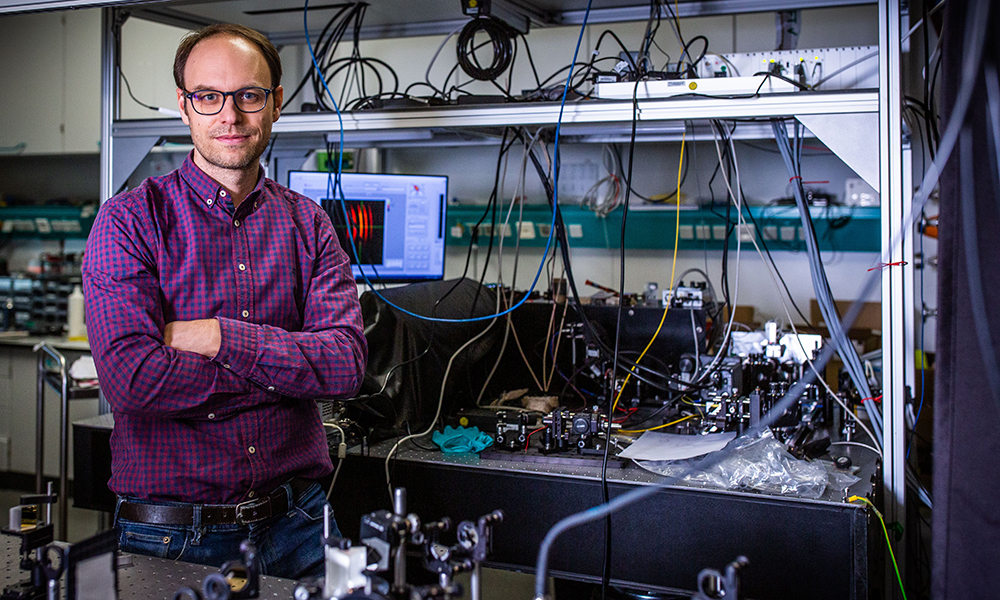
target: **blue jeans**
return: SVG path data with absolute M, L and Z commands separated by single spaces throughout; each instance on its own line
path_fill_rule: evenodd
M 238 547 L 241 541 L 248 539 L 255 545 L 263 574 L 293 579 L 322 576 L 324 572 L 324 554 L 322 538 L 323 522 L 323 508 L 327 502 L 321 486 L 316 482 L 295 499 L 288 483 L 283 486 L 290 499 L 288 511 L 264 521 L 248 525 L 153 525 L 119 519 L 116 507 L 115 522 L 119 537 L 120 551 L 219 567 L 225 562 L 242 558 Z M 331 535 L 340 535 L 331 510 Z M 130 502 L 149 503 L 132 498 L 119 498 L 118 507 L 125 500 Z M 159 503 L 168 505 L 187 506 L 183 503 Z M 200 516 L 196 509 L 196 523 Z

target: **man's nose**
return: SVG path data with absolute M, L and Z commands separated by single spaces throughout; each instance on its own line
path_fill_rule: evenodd
M 221 112 L 217 115 L 219 120 L 225 123 L 234 123 L 239 122 L 242 118 L 243 113 L 236 108 L 235 98 L 226 96 Z

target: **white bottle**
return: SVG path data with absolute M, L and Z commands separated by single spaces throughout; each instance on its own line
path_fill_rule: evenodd
M 75 285 L 72 293 L 68 298 L 68 339 L 84 339 L 88 338 L 84 321 L 85 307 L 84 296 L 80 285 Z

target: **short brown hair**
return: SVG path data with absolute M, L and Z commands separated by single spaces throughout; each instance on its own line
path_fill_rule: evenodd
M 282 72 L 281 62 L 277 49 L 264 35 L 257 31 L 241 25 L 228 23 L 220 23 L 210 25 L 189 33 L 182 39 L 176 51 L 173 69 L 174 79 L 178 88 L 186 90 L 184 82 L 184 70 L 190 53 L 197 44 L 205 39 L 221 35 L 227 35 L 244 38 L 254 44 L 261 53 L 269 68 L 271 75 L 271 87 L 276 88 L 280 83 Z

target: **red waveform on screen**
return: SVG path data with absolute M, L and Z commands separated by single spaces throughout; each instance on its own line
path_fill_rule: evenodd
M 352 206 L 350 209 L 350 215 L 353 232 L 353 236 L 356 241 L 364 242 L 373 238 L 374 232 L 374 219 L 371 207 L 366 205 L 360 206 Z

